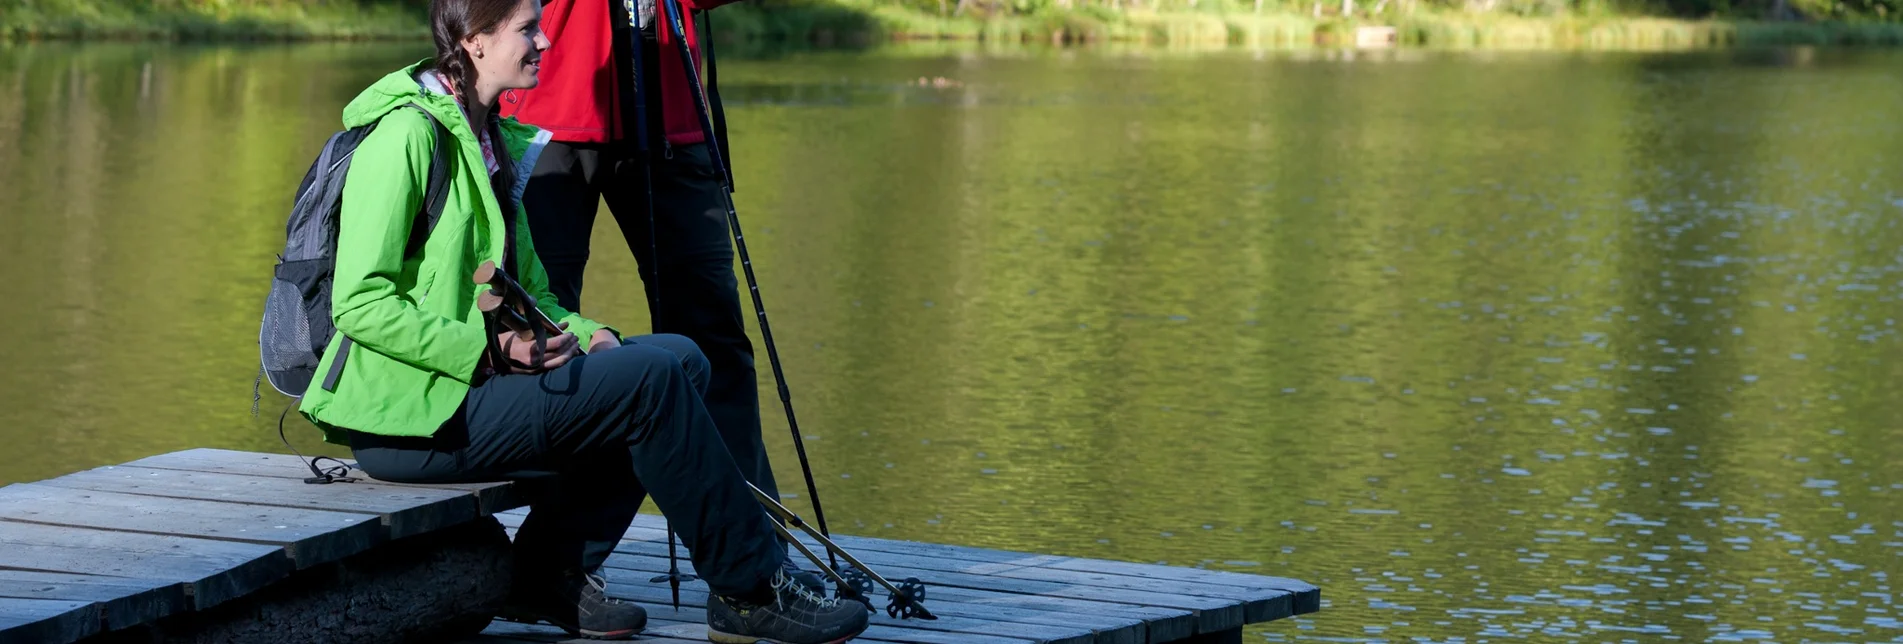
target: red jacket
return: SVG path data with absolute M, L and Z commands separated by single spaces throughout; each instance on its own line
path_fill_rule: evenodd
M 537 89 L 513 92 L 502 101 L 501 113 L 550 131 L 554 140 L 575 143 L 604 143 L 626 136 L 617 84 L 627 78 L 628 71 L 619 68 L 632 61 L 615 61 L 609 2 L 622 0 L 549 0 L 544 4 L 542 27 L 552 45 L 543 55 Z M 663 125 L 668 143 L 686 146 L 704 141 L 684 67 L 670 29 L 666 29 L 664 0 L 656 0 Z M 701 58 L 692 11 L 713 8 L 736 0 L 679 0 L 687 41 L 698 65 Z

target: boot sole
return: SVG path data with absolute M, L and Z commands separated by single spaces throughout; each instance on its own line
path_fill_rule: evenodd
M 708 639 L 717 644 L 757 644 L 761 643 L 774 644 L 790 644 L 785 641 L 761 637 L 730 634 L 719 631 L 709 627 L 708 632 Z M 821 644 L 842 644 L 860 635 L 856 633 L 834 640 L 827 641 Z
M 520 612 L 512 612 L 498 615 L 497 619 L 516 623 L 529 624 L 547 623 L 560 629 L 571 636 L 594 640 L 627 640 L 634 639 L 646 625 L 633 629 L 610 631 L 590 631 L 556 621 L 540 615 Z

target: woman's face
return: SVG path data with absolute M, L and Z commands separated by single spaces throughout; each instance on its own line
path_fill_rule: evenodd
M 499 92 L 514 89 L 531 89 L 537 85 L 541 53 L 551 45 L 540 28 L 541 4 L 538 0 L 518 0 L 512 14 L 489 33 L 475 34 L 465 39 L 464 46 L 469 53 L 476 69 L 478 86 L 492 92 Z

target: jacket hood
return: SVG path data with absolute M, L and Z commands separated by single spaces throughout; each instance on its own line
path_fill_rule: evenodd
M 343 124 L 347 129 L 374 123 L 385 115 L 410 103 L 418 104 L 431 114 L 480 159 L 481 154 L 474 131 L 456 99 L 450 95 L 429 90 L 415 79 L 430 61 L 425 59 L 383 76 L 347 104 L 343 112 Z M 500 119 L 498 126 L 512 159 L 517 165 L 515 176 L 517 180 L 507 197 L 519 202 L 542 148 L 551 138 L 550 133 L 534 126 L 522 123 L 511 117 Z
M 420 61 L 381 77 L 347 104 L 343 112 L 343 125 L 347 128 L 359 127 L 376 121 L 386 114 L 411 102 L 417 103 L 445 124 L 460 123 L 465 127 L 455 129 L 467 130 L 466 121 L 456 100 L 450 96 L 425 90 L 416 79 L 416 75 L 428 61 Z

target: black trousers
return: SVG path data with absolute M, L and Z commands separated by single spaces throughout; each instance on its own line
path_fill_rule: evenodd
M 693 340 L 705 353 L 713 369 L 705 403 L 745 478 L 776 498 L 779 492 L 761 437 L 760 407 L 753 347 L 745 331 L 729 229 L 725 216 L 727 197 L 704 144 L 660 149 L 644 156 L 628 144 L 567 144 L 555 142 L 543 149 L 523 197 L 535 249 L 545 267 L 553 294 L 564 308 L 578 312 L 596 213 L 604 198 L 638 264 L 647 295 L 653 332 L 679 334 Z M 652 163 L 652 205 L 649 209 L 648 174 L 643 163 Z
M 472 389 L 459 412 L 430 438 L 402 438 L 352 433 L 352 449 L 362 470 L 375 478 L 396 482 L 439 483 L 505 480 L 530 472 L 555 472 L 557 491 L 535 501 L 514 542 L 518 574 L 534 576 L 592 571 L 602 565 L 626 531 L 645 495 L 651 495 L 682 539 L 698 573 L 717 594 L 738 595 L 759 591 L 786 556 L 763 510 L 753 496 L 700 400 L 711 373 L 706 359 L 690 340 L 673 334 L 630 338 L 619 348 L 579 357 L 543 375 L 499 375 Z

